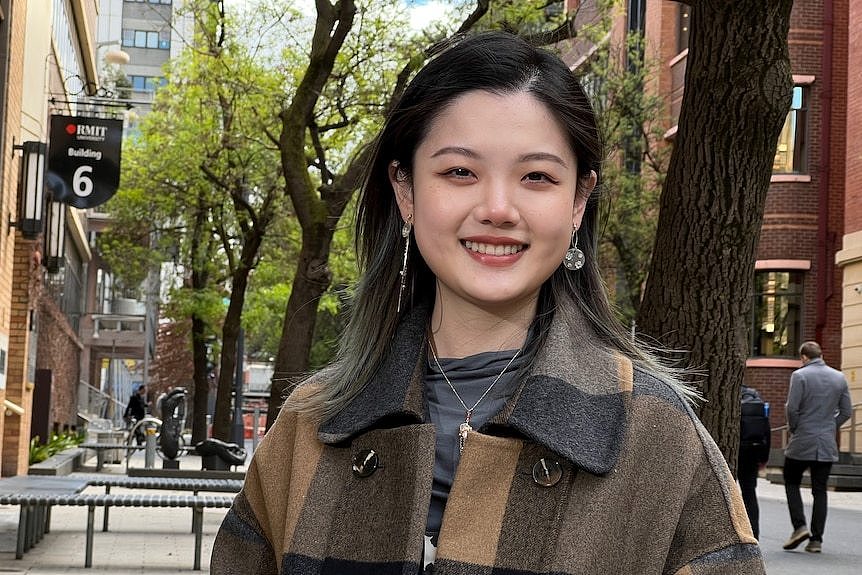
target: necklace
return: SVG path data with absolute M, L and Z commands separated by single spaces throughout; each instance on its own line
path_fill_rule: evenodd
M 479 404 L 493 388 L 519 355 L 521 351 L 519 348 L 503 369 L 494 379 L 490 385 L 475 402 L 472 407 L 468 408 L 458 392 L 447 376 L 440 363 L 435 351 L 433 341 L 431 341 L 429 346 L 435 363 L 444 379 L 465 411 L 465 421 L 459 425 L 459 453 L 462 453 L 468 433 L 474 429 L 470 424 L 473 412 Z

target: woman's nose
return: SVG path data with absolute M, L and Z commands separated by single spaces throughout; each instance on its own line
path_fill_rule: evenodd
M 475 211 L 477 219 L 483 223 L 498 226 L 516 225 L 520 220 L 520 214 L 515 201 L 515 188 L 501 181 L 492 181 L 487 183 L 482 191 Z

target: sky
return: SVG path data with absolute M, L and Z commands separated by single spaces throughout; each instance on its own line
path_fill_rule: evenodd
M 444 15 L 445 7 L 445 3 L 437 0 L 405 0 L 411 15 L 410 20 L 411 28 L 419 30 L 430 21 L 438 19 Z

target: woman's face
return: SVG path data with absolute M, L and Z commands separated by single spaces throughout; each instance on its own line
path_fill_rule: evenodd
M 476 90 L 460 96 L 436 118 L 414 155 L 412 180 L 398 180 L 393 167 L 389 172 L 403 219 L 412 214 L 417 247 L 439 281 L 438 294 L 443 305 L 463 303 L 503 312 L 534 304 L 540 288 L 560 264 L 569 246 L 573 227 L 579 226 L 589 192 L 595 183 L 595 174 L 591 171 L 580 194 L 576 194 L 578 176 L 576 159 L 561 128 L 544 104 L 526 92 L 499 95 Z

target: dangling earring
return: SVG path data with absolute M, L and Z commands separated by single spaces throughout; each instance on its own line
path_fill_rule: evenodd
M 401 278 L 397 304 L 397 313 L 400 313 L 401 309 L 402 300 L 406 284 L 407 266 L 410 243 L 410 235 L 412 228 L 412 214 L 409 214 L 401 229 L 401 235 L 405 240 L 405 244 L 400 273 Z
M 578 248 L 577 228 L 575 226 L 572 233 L 571 246 L 567 251 L 564 257 L 563 264 L 569 270 L 573 271 L 581 269 L 585 263 L 585 256 L 582 250 Z

